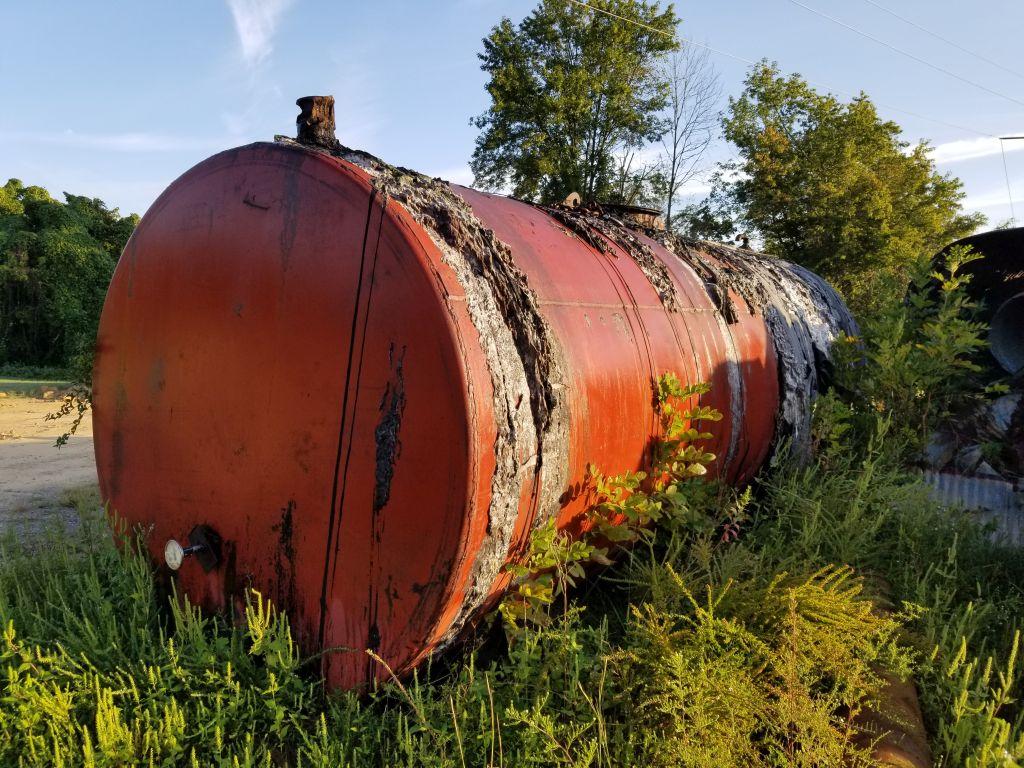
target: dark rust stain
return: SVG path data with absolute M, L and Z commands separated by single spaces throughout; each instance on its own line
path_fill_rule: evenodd
M 274 564 L 277 592 L 277 605 L 279 609 L 289 611 L 295 604 L 295 551 L 293 542 L 294 528 L 294 512 L 296 505 L 295 500 L 289 500 L 282 510 L 280 522 L 271 528 L 278 534 L 278 542 L 275 549 Z
M 126 284 L 126 295 L 129 299 L 133 298 L 134 276 L 137 259 L 137 246 L 136 237 L 133 235 L 129 240 L 123 255 L 127 255 L 127 262 L 128 266 Z
M 388 503 L 395 464 L 401 449 L 399 433 L 406 400 L 404 380 L 404 365 L 405 347 L 396 360 L 393 343 L 389 352 L 394 373 L 391 381 L 387 384 L 379 408 L 381 416 L 375 431 L 376 453 L 376 464 L 373 512 L 377 513 Z
M 234 611 L 236 599 L 242 595 L 238 582 L 237 565 L 237 552 L 234 542 L 224 541 L 222 545 L 222 554 L 224 559 L 223 578 L 223 605 L 230 611 Z M 232 620 L 237 620 L 241 617 L 233 615 Z
M 113 429 L 111 436 L 111 463 L 108 480 L 109 484 L 108 494 L 111 499 L 117 498 L 120 494 L 122 473 L 124 468 L 125 450 L 125 439 L 123 429 L 123 423 L 128 414 L 129 403 L 126 389 L 122 380 L 117 382 L 115 389 Z
M 301 157 L 296 157 L 285 176 L 282 205 L 282 212 L 283 218 L 280 236 L 280 251 L 283 270 L 287 272 L 290 264 L 294 242 L 296 237 L 299 214 L 299 197 L 298 190 L 300 174 L 299 169 L 301 162 Z
M 248 193 L 243 199 L 243 204 L 247 205 L 247 206 L 261 210 L 269 210 L 271 206 L 268 204 L 261 203 L 256 200 L 253 193 Z
M 165 367 L 163 358 L 157 358 L 151 365 L 149 376 L 149 386 L 151 393 L 155 395 L 163 392 L 166 386 Z
M 304 432 L 300 442 L 294 449 L 293 454 L 295 460 L 303 473 L 308 474 L 312 468 L 311 459 L 311 453 L 316 449 L 316 444 L 309 432 Z

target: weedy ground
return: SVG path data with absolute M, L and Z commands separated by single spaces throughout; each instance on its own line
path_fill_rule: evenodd
M 980 396 L 979 368 L 970 362 L 985 332 L 972 319 L 953 261 L 938 290 L 924 289 L 868 326 L 855 361 L 837 363 L 837 391 L 818 400 L 813 455 L 800 461 L 781 453 L 749 492 L 739 493 L 703 482 L 701 467 L 711 464 L 689 422 L 695 416 L 713 423 L 713 414 L 677 403 L 701 393 L 665 376 L 658 384 L 666 440 L 655 459 L 669 473 L 609 477 L 593 471 L 602 501 L 594 507 L 592 537 L 575 546 L 548 529 L 538 535 L 511 599 L 495 618 L 508 642 L 502 653 L 477 649 L 361 695 L 325 692 L 316 678 L 316 661 L 301 658 L 292 644 L 286 619 L 254 593 L 243 621 L 232 624 L 157 593 L 148 561 L 130 532 L 119 531 L 126 544 L 118 549 L 87 495 L 78 498 L 86 523 L 74 538 L 56 531 L 46 547 L 28 550 L 8 540 L 0 560 L 0 765 L 391 766 L 871 766 L 870 743 L 857 730 L 857 713 L 877 700 L 885 673 L 917 680 L 936 765 L 1013 767 L 1024 763 L 1024 713 L 1017 651 L 1024 606 L 1024 560 L 966 514 L 931 504 L 911 465 L 930 424 Z M 613 558 L 617 564 L 584 581 L 583 564 Z

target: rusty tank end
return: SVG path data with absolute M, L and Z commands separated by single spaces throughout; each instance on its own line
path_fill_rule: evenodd
M 146 526 L 154 559 L 177 567 L 178 588 L 213 610 L 237 606 L 247 588 L 256 588 L 290 614 L 297 640 L 305 652 L 332 649 L 322 660 L 329 685 L 352 688 L 389 674 L 364 651 L 370 648 L 400 675 L 460 636 L 508 587 L 504 566 L 521 556 L 532 528 L 553 516 L 562 529 L 576 530 L 588 502 L 583 486 L 588 461 L 611 473 L 642 468 L 657 427 L 651 400 L 655 381 L 666 370 L 713 386 L 705 401 L 726 414 L 715 430 L 716 473 L 735 484 L 751 479 L 780 439 L 799 447 L 808 440 L 809 405 L 836 333 L 855 330 L 846 309 L 829 285 L 798 267 L 772 258 L 628 226 L 609 212 L 546 208 L 429 179 L 340 146 L 331 136 L 334 109 L 314 100 L 303 105 L 299 142 L 285 139 L 229 150 L 204 161 L 173 183 L 145 215 L 120 260 L 107 297 L 99 332 L 94 389 L 96 453 L 103 497 L 128 521 Z

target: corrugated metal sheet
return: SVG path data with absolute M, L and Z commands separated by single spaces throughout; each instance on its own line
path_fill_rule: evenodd
M 958 506 L 975 512 L 982 521 L 995 523 L 998 537 L 1019 546 L 1024 546 L 1024 505 L 1021 492 L 1017 492 L 1013 484 L 1001 480 L 966 476 L 948 473 L 924 472 L 924 479 L 931 489 L 932 498 L 938 503 L 948 506 Z

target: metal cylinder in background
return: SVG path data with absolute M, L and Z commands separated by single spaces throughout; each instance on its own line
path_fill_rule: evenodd
M 938 255 L 937 260 L 957 246 L 968 247 L 984 258 L 965 264 L 963 271 L 972 278 L 966 289 L 982 306 L 981 318 L 990 324 L 988 339 L 990 351 L 998 364 L 1009 374 L 1018 375 L 1024 372 L 1024 228 L 1018 227 L 990 231 L 972 235 L 950 244 Z
M 992 314 L 989 336 L 990 348 L 994 356 L 1007 373 L 1016 374 L 1024 371 L 1024 292 L 1012 296 L 1001 303 Z

